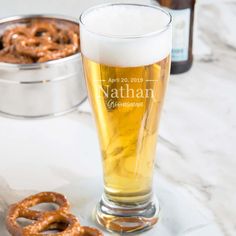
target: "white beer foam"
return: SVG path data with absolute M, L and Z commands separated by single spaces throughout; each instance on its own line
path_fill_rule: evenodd
M 127 67 L 132 67 L 152 64 L 165 58 L 171 53 L 171 27 L 165 27 L 168 25 L 170 18 L 166 13 L 153 7 L 130 5 L 108 5 L 92 9 L 83 15 L 81 19 L 81 51 L 84 56 L 98 63 L 112 66 Z

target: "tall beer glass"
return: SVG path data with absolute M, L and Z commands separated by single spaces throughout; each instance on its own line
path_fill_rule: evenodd
M 109 4 L 97 6 L 86 11 L 80 16 L 81 48 L 85 75 L 90 102 L 92 106 L 98 132 L 103 163 L 105 191 L 97 207 L 96 214 L 97 221 L 110 231 L 129 232 L 146 230 L 155 224 L 158 220 L 159 206 L 152 193 L 152 182 L 159 120 L 169 76 L 170 68 L 171 34 L 171 16 L 162 9 L 154 6 L 134 4 L 124 4 Z

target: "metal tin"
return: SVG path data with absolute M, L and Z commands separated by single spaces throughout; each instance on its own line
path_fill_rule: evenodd
M 76 109 L 81 102 L 86 98 L 86 91 L 83 76 L 82 62 L 80 53 L 64 58 L 43 63 L 25 64 L 18 64 L 0 63 L 0 114 L 16 118 L 37 118 L 60 115 Z M 72 24 L 77 27 L 80 25 L 73 19 L 61 16 L 43 15 L 30 15 L 26 16 L 19 16 L 11 17 L 0 20 L 0 36 L 5 29 L 11 25 L 26 23 L 30 20 L 42 18 L 47 19 L 52 19 L 68 24 Z

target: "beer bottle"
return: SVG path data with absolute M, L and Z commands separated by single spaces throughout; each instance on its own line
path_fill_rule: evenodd
M 168 8 L 173 17 L 173 37 L 172 56 L 171 73 L 174 74 L 182 73 L 187 71 L 191 68 L 193 60 L 192 48 L 193 42 L 193 34 L 194 12 L 195 0 L 157 0 L 161 5 Z

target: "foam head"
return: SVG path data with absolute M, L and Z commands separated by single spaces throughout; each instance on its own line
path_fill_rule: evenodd
M 160 61 L 168 56 L 171 50 L 171 31 L 170 18 L 169 14 L 159 8 L 150 6 L 126 4 L 111 4 L 93 8 L 85 12 L 81 17 L 81 36 L 81 51 L 84 56 L 90 59 L 101 64 L 123 67 L 131 67 L 147 65 Z

